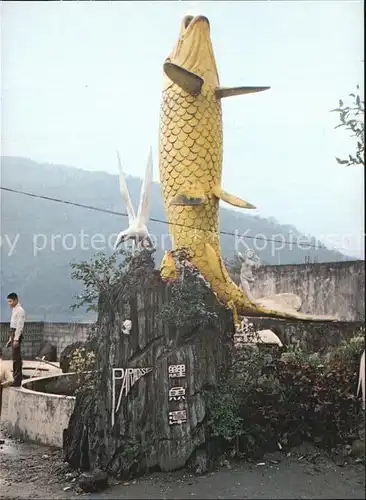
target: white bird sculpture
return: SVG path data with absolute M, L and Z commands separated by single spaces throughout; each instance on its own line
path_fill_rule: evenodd
M 152 150 L 150 147 L 150 151 L 144 179 L 141 190 L 138 211 L 136 216 L 131 200 L 125 180 L 119 153 L 117 152 L 119 171 L 119 176 L 120 190 L 127 209 L 129 223 L 129 227 L 125 230 L 120 232 L 117 237 L 114 247 L 114 251 L 122 243 L 129 240 L 133 240 L 133 247 L 135 243 L 138 248 L 147 242 L 152 247 L 152 241 L 147 228 L 147 224 L 150 205 L 151 190 L 153 174 L 153 169 Z

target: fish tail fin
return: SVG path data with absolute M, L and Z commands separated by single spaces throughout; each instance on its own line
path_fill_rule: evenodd
M 269 317 L 281 319 L 295 320 L 317 322 L 333 322 L 339 320 L 335 317 L 305 314 L 295 310 L 280 310 L 272 309 L 256 302 L 253 298 L 248 296 L 246 292 L 239 288 L 231 278 L 222 260 L 209 243 L 205 243 L 205 251 L 206 259 L 213 278 L 221 283 L 221 290 L 225 290 L 226 297 L 224 301 L 233 311 L 235 324 L 239 324 L 239 315 L 251 317 Z
M 279 319 L 296 320 L 300 321 L 319 322 L 335 322 L 340 320 L 333 316 L 317 315 L 313 315 L 300 312 L 293 310 L 281 310 L 271 309 L 256 302 L 252 300 L 251 303 L 251 307 L 246 314 L 248 316 L 257 316 L 270 317 Z M 245 303 L 247 299 L 246 294 L 243 294 L 243 305 L 245 309 L 246 307 Z M 240 314 L 240 307 L 238 307 L 239 312 Z

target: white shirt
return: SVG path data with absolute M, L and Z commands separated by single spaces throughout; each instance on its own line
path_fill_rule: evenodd
M 19 340 L 19 338 L 22 333 L 24 328 L 25 318 L 25 312 L 24 310 L 19 303 L 12 309 L 12 312 L 10 324 L 10 328 L 15 328 L 16 330 L 14 336 L 14 340 Z

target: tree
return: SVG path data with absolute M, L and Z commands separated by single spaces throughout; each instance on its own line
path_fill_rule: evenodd
M 340 164 L 349 166 L 358 165 L 364 165 L 364 151 L 365 147 L 364 128 L 364 100 L 361 100 L 359 89 L 359 85 L 357 85 L 357 94 L 352 93 L 348 95 L 353 99 L 351 105 L 346 105 L 340 98 L 339 103 L 339 107 L 330 111 L 334 112 L 338 112 L 340 116 L 340 123 L 335 128 L 343 127 L 351 132 L 351 136 L 356 138 L 357 141 L 356 146 L 356 151 L 355 156 L 349 155 L 348 159 L 341 159 L 336 156 L 336 161 Z
M 72 310 L 86 306 L 86 311 L 92 311 L 97 312 L 98 308 L 98 300 L 101 293 L 106 292 L 116 283 L 124 278 L 126 273 L 126 267 L 132 257 L 123 249 L 115 253 L 108 257 L 102 252 L 98 253 L 91 258 L 89 262 L 85 261 L 71 264 L 71 278 L 83 282 L 83 290 L 76 298 L 76 303 L 71 306 Z M 117 262 L 118 255 L 122 256 L 122 262 Z
M 81 282 L 83 286 L 82 292 L 76 297 L 76 302 L 71 307 L 72 311 L 78 308 L 86 307 L 86 312 L 91 311 L 98 312 L 98 302 L 101 295 L 108 296 L 115 287 L 123 289 L 126 297 L 136 284 L 148 278 L 155 266 L 153 256 L 155 249 L 145 249 L 134 254 L 123 248 L 109 256 L 102 252 L 97 253 L 90 260 L 71 264 L 71 278 Z

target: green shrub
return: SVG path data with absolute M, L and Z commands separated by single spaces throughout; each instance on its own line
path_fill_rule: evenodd
M 361 407 L 360 401 L 356 396 L 360 356 L 364 348 L 363 332 L 359 332 L 350 341 L 344 343 L 325 358 L 304 352 L 297 348 L 289 348 L 282 355 L 277 352 L 245 346 L 235 352 L 231 369 L 215 394 L 208 397 L 210 435 L 222 438 L 237 456 L 257 457 L 267 451 L 273 450 L 284 445 L 296 445 L 305 440 L 311 440 L 320 446 L 329 448 L 348 443 L 357 436 L 360 423 Z
M 216 323 L 218 318 L 217 310 L 218 304 L 214 298 L 209 284 L 196 268 L 189 264 L 189 251 L 182 249 L 171 252 L 174 259 L 177 270 L 177 278 L 168 280 L 171 294 L 169 304 L 164 304 L 160 310 L 159 317 L 162 321 L 178 328 L 183 328 L 191 335 L 200 328 L 207 327 Z
M 71 355 L 69 366 L 70 372 L 76 373 L 77 379 L 77 388 L 76 392 L 79 392 L 88 388 L 92 388 L 94 383 L 95 370 L 96 364 L 96 353 L 93 345 L 89 345 L 92 343 L 85 343 L 84 345 L 74 350 Z

